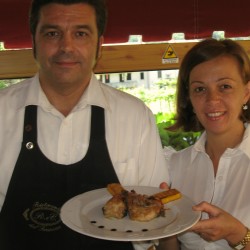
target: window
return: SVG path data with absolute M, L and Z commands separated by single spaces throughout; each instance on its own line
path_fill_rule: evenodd
M 105 74 L 105 83 L 110 83 L 110 75 L 109 74 Z
M 120 73 L 122 74 L 119 74 L 120 82 L 124 82 L 124 74 Z
M 133 80 L 132 79 L 132 74 L 131 73 L 127 73 L 127 81 Z

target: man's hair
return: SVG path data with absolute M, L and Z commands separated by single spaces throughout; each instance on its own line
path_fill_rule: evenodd
M 68 5 L 80 3 L 88 4 L 94 8 L 96 15 L 96 21 L 98 32 L 98 37 L 102 36 L 104 33 L 106 27 L 107 19 L 107 10 L 105 0 L 33 0 L 31 4 L 29 19 L 29 21 L 30 31 L 34 39 L 36 32 L 37 27 L 40 17 L 40 11 L 43 6 L 53 3 Z

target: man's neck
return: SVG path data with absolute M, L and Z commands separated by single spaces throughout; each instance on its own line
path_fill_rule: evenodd
M 88 85 L 81 85 L 73 86 L 69 88 L 63 88 L 63 86 L 60 88 L 54 88 L 49 85 L 45 84 L 47 85 L 41 83 L 41 87 L 43 90 L 50 103 L 61 113 L 66 117 L 73 109 L 77 104 L 85 91 Z

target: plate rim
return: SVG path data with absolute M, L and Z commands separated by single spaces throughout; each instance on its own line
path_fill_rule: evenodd
M 91 237 L 105 240 L 122 241 L 134 241 L 155 240 L 172 236 L 184 232 L 190 228 L 200 220 L 201 216 L 201 211 L 192 211 L 193 217 L 193 221 L 189 224 L 180 229 L 174 230 L 170 232 L 163 233 L 150 236 L 151 231 L 143 232 L 142 234 L 132 233 L 127 233 L 125 238 L 125 232 L 108 232 L 113 235 L 108 235 L 99 233 L 95 235 L 93 232 L 88 232 L 88 230 L 81 228 L 77 225 L 74 224 L 74 222 L 69 220 L 66 215 L 66 211 L 67 207 L 71 205 L 74 202 L 82 198 L 90 195 L 94 193 L 103 192 L 107 195 L 111 197 L 106 188 L 101 188 L 93 190 L 83 193 L 79 194 L 73 197 L 64 203 L 61 208 L 60 213 L 60 217 L 63 223 L 72 230 L 84 235 Z M 160 191 L 161 193 L 162 189 L 156 187 L 148 186 L 124 186 L 125 189 L 130 190 L 135 189 L 139 189 L 152 190 L 152 194 Z M 170 208 L 176 206 L 178 209 L 178 202 L 183 202 L 183 201 L 191 203 L 194 205 L 196 204 L 189 198 L 185 195 L 183 193 L 181 199 L 171 202 L 167 203 Z M 169 226 L 175 223 L 174 221 L 165 227 L 165 230 Z M 78 208 L 77 212 L 81 212 L 82 208 Z M 154 231 L 161 230 L 159 229 L 155 229 Z M 118 235 L 118 233 L 122 234 L 123 236 Z M 96 230 L 100 230 L 97 227 Z M 144 193 L 147 194 L 149 193 Z

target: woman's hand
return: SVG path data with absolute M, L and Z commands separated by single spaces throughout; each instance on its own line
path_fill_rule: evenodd
M 197 233 L 204 239 L 208 241 L 214 241 L 218 240 L 223 239 L 227 240 L 229 244 L 236 244 L 243 239 L 246 234 L 247 230 L 245 226 L 241 222 L 231 215 L 225 211 L 217 207 L 206 202 L 203 202 L 193 207 L 194 210 L 197 211 L 205 212 L 208 214 L 209 218 L 200 221 L 190 229 Z

